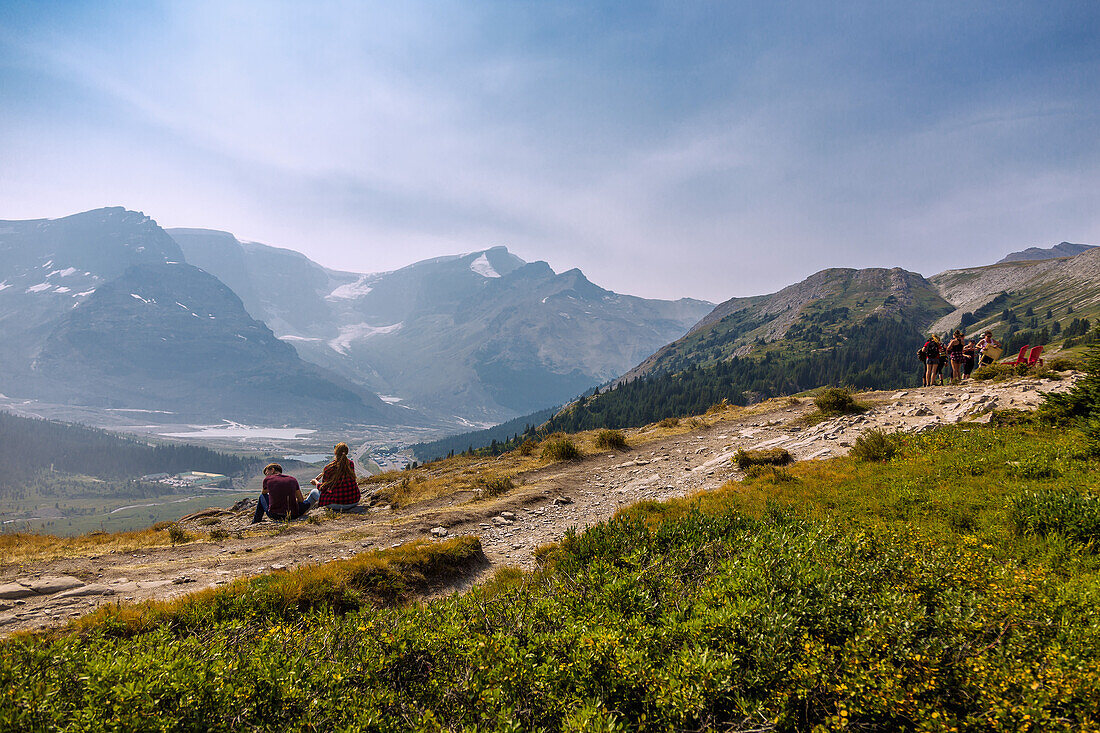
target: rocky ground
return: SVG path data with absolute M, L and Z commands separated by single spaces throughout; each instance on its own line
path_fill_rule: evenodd
M 509 565 L 532 567 L 535 548 L 558 539 L 571 527 L 582 528 L 606 519 L 622 507 L 643 500 L 660 500 L 712 489 L 741 476 L 730 459 L 738 449 L 787 448 L 798 461 L 843 456 L 859 434 L 869 429 L 912 432 L 966 420 L 982 422 L 992 408 L 1034 408 L 1044 392 L 1068 390 L 1076 375 L 1057 380 L 1026 380 L 997 384 L 982 383 L 862 394 L 859 398 L 873 406 L 867 413 L 828 420 L 806 428 L 799 419 L 814 408 L 809 401 L 788 404 L 777 400 L 771 410 L 746 413 L 696 431 L 647 441 L 644 432 L 629 437 L 639 448 L 587 457 L 580 461 L 555 464 L 525 475 L 519 487 L 493 500 L 475 502 L 467 491 L 393 511 L 379 507 L 358 514 L 323 516 L 322 521 L 259 525 L 263 529 L 246 531 L 254 506 L 242 506 L 218 517 L 216 526 L 207 517 L 185 521 L 186 529 L 206 533 L 214 526 L 225 530 L 229 537 L 162 548 L 63 559 L 0 568 L 0 633 L 58 624 L 86 613 L 103 604 L 169 598 L 246 576 L 347 557 L 366 549 L 386 548 L 416 539 L 479 534 L 491 569 Z

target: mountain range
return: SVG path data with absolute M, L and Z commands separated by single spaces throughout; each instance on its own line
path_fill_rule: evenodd
M 592 284 L 578 269 L 556 274 L 545 262 L 526 262 L 502 247 L 419 262 L 396 271 L 370 274 L 330 270 L 293 251 L 240 241 L 229 233 L 198 229 L 165 230 L 141 213 L 111 207 L 54 220 L 0 221 L 0 336 L 4 341 L 2 392 L 42 400 L 117 409 L 165 410 L 190 419 L 228 418 L 275 422 L 462 425 L 487 424 L 566 401 L 583 390 L 617 376 L 663 344 L 681 335 L 714 305 L 699 300 L 659 301 L 618 294 Z
M 619 294 L 594 285 L 578 269 L 557 273 L 544 262 L 527 262 L 502 247 L 425 260 L 391 272 L 363 273 L 328 269 L 297 252 L 239 240 L 232 233 L 205 229 L 163 229 L 146 215 L 116 206 L 54 220 L 0 221 L 0 391 L 20 397 L 77 405 L 172 412 L 181 419 L 241 419 L 267 423 L 405 425 L 444 429 L 492 424 L 570 400 L 597 385 L 670 379 L 663 389 L 684 392 L 684 380 L 721 379 L 692 397 L 721 395 L 739 402 L 839 381 L 862 386 L 892 386 L 912 370 L 912 352 L 930 330 L 992 327 L 1017 338 L 1049 339 L 1072 320 L 1100 313 L 1100 248 L 1067 243 L 1013 253 L 995 265 L 946 271 L 928 278 L 902 269 L 826 269 L 773 294 L 731 299 L 716 306 L 701 300 L 660 301 Z

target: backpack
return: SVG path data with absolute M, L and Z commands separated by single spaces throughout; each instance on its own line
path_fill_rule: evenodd
M 929 340 L 921 348 L 918 352 L 919 358 L 923 361 L 932 358 L 939 358 L 939 350 L 938 345 Z

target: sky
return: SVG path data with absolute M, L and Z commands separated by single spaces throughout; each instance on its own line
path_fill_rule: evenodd
M 53 218 L 107 205 L 140 210 L 164 225 L 224 229 L 243 239 L 299 250 L 327 267 L 364 272 L 392 270 L 421 259 L 503 245 L 527 261 L 544 260 L 560 272 L 577 266 L 600 286 L 645 297 L 723 299 L 775 291 L 826 267 L 902 267 L 925 274 L 994 262 L 1009 251 L 1067 241 L 1100 244 L 1100 2 L 732 2 L 479 2 L 39 2 L 0 1 L 0 219 Z

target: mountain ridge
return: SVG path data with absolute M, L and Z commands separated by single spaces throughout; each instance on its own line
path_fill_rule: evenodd
M 239 287 L 247 309 L 297 349 L 302 356 L 402 405 L 448 419 L 455 415 L 477 422 L 494 422 L 565 401 L 586 389 L 613 378 L 696 323 L 714 305 L 698 300 L 660 301 L 615 293 L 593 284 L 577 267 L 557 274 L 545 261 L 526 262 L 503 246 L 427 259 L 388 272 L 360 273 L 330 270 L 297 253 L 281 255 L 268 245 L 240 242 L 230 234 L 212 230 L 172 229 L 189 260 L 229 282 L 252 279 Z M 263 295 L 254 282 L 261 271 L 272 293 L 290 292 L 291 307 Z M 230 257 L 224 248 L 236 248 Z

